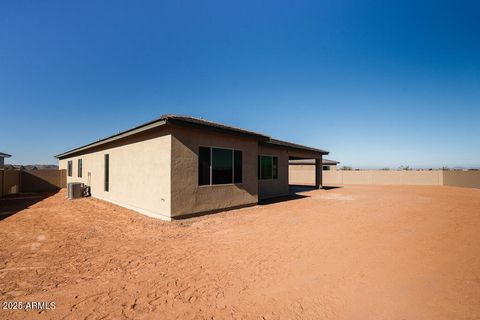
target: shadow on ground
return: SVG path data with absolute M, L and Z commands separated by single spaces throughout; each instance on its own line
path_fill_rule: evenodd
M 259 201 L 258 205 L 265 205 L 282 202 L 301 199 L 310 197 L 307 195 L 299 194 L 299 193 L 317 190 L 316 186 L 294 185 L 289 185 L 289 195 L 265 199 Z M 323 186 L 322 189 L 327 191 L 339 188 L 342 188 L 339 186 Z
M 55 194 L 57 192 L 50 192 L 46 193 L 24 193 L 8 195 L 0 198 L 0 221 L 21 211 Z
M 322 189 L 324 190 L 328 190 L 326 191 L 339 188 L 343 188 L 340 186 L 323 186 Z
M 259 200 L 258 205 L 267 205 L 282 202 L 296 200 L 306 198 L 310 197 L 309 196 L 296 194 L 295 193 L 293 194 L 288 194 L 290 195 L 276 197 Z

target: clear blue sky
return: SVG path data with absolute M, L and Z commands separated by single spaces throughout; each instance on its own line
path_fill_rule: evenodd
M 53 155 L 153 119 L 164 113 L 187 114 L 263 132 L 274 137 L 330 150 L 330 158 L 355 167 L 440 166 L 480 166 L 480 1 L 363 1 L 343 0 L 287 1 L 0 1 L 0 104 L 1 138 L 0 151 L 13 154 L 8 163 L 56 163 Z

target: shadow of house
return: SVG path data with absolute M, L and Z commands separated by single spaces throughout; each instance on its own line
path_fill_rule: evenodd
M 58 192 L 63 187 L 65 187 L 65 170 L 33 170 L 29 171 L 21 170 L 0 170 L 0 220 L 2 220 Z
M 326 191 L 331 190 L 332 190 L 340 188 L 343 188 L 340 186 L 323 186 L 322 189 L 324 190 L 328 190 Z
M 300 194 L 298 193 L 311 191 L 315 190 L 319 190 L 315 186 L 295 185 L 289 185 L 289 195 L 282 196 L 260 200 L 258 204 L 261 205 L 266 205 L 271 204 L 288 201 L 296 200 L 311 197 L 308 195 Z M 326 191 L 339 188 L 342 188 L 338 186 L 325 186 L 321 188 Z
M 13 194 L 0 198 L 0 221 L 19 212 L 55 194 L 57 192 L 48 192 L 44 193 L 33 193 Z
M 39 192 L 55 192 L 59 190 L 61 184 L 59 178 L 58 171 L 54 170 L 45 170 L 41 171 L 35 170 L 31 171 L 27 171 L 21 170 L 21 191 L 26 193 Z
M 288 195 L 270 198 L 259 200 L 258 204 L 261 205 L 268 205 L 283 202 L 288 201 L 297 200 L 305 198 L 308 198 L 309 196 L 293 193 Z

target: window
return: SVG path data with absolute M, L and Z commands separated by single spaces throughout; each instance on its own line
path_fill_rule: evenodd
M 78 177 L 80 177 L 81 179 L 82 175 L 82 159 L 78 159 Z
M 72 175 L 72 161 L 68 161 L 67 164 L 67 173 L 70 178 Z
M 330 166 L 323 166 L 323 168 L 321 168 L 325 171 L 329 171 L 330 170 Z
M 273 164 L 272 157 L 270 156 L 261 156 L 261 179 L 263 180 L 272 179 L 273 175 Z
M 206 147 L 200 147 L 199 150 L 199 172 L 198 170 L 199 185 L 214 185 L 223 184 L 242 183 L 243 177 L 242 178 L 243 170 L 243 155 L 242 151 L 229 149 Z
M 105 154 L 104 157 L 104 191 L 109 191 L 109 154 Z
M 278 179 L 278 157 L 270 156 L 265 156 L 263 155 L 258 157 L 259 161 L 258 162 L 258 175 L 260 180 L 263 180 Z
M 216 148 L 212 148 L 212 184 L 228 184 L 233 182 L 233 165 L 232 150 Z

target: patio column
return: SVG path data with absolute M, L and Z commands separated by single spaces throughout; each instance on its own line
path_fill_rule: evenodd
M 320 189 L 322 186 L 322 159 L 321 157 L 315 159 L 315 187 L 316 189 Z

